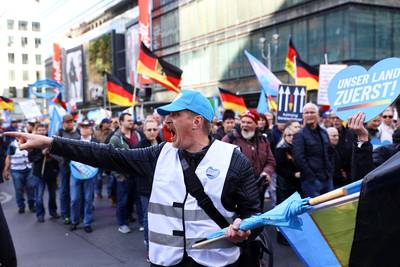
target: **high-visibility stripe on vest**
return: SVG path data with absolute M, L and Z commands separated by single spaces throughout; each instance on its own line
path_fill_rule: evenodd
M 152 263 L 159 265 L 168 266 L 177 264 L 182 260 L 185 250 L 196 262 L 205 266 L 224 266 L 236 262 L 239 257 L 240 252 L 239 248 L 229 241 L 221 241 L 202 249 L 192 249 L 191 246 L 197 241 L 206 237 L 211 233 L 220 229 L 218 225 L 199 207 L 195 198 L 188 194 L 185 187 L 183 173 L 177 150 L 171 143 L 165 143 L 157 161 L 148 211 L 149 231 L 149 256 Z M 221 195 L 232 156 L 235 146 L 215 140 L 196 169 L 196 173 L 202 184 L 206 193 L 211 199 L 215 206 L 228 221 L 232 221 L 234 213 L 226 210 L 221 203 Z

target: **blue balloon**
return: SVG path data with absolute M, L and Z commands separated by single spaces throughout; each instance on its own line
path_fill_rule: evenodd
M 342 120 L 346 120 L 351 116 L 357 112 L 363 112 L 366 116 L 366 121 L 370 120 L 381 113 L 390 105 L 391 105 L 400 93 L 400 58 L 388 58 L 378 62 L 367 71 L 366 69 L 361 66 L 356 65 L 348 67 L 337 73 L 331 81 L 328 88 L 328 97 L 331 108 Z
M 40 93 L 33 90 L 33 88 L 39 88 L 37 87 L 48 88 L 57 88 L 63 95 L 64 91 L 64 86 L 61 84 L 53 80 L 46 79 L 44 80 L 39 80 L 34 83 L 29 85 L 29 90 L 30 94 L 33 94 L 38 97 L 43 98 L 50 99 L 55 97 L 58 93 L 54 90 L 51 92 Z

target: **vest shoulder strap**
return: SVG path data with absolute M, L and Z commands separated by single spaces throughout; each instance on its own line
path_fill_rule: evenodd
M 184 176 L 185 185 L 188 192 L 197 200 L 198 204 L 206 213 L 220 228 L 224 228 L 229 226 L 228 222 L 222 214 L 217 210 L 209 196 L 205 193 L 204 188 L 200 181 L 195 172 L 195 167 L 189 165 L 185 158 L 181 150 L 179 150 L 178 153 L 182 168 Z

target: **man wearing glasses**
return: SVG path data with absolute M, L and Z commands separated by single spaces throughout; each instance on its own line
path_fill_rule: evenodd
M 333 190 L 333 183 L 332 179 L 333 175 L 333 160 L 330 154 L 328 153 L 330 144 L 327 132 L 319 126 L 318 121 L 319 117 L 318 108 L 314 103 L 307 103 L 303 109 L 303 118 L 305 126 L 294 135 L 293 144 L 293 154 L 296 165 L 299 167 L 301 174 L 301 187 L 306 197 L 314 197 Z

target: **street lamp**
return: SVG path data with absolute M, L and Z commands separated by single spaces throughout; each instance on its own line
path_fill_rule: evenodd
M 262 59 L 267 60 L 267 66 L 270 71 L 271 69 L 271 44 L 273 44 L 275 53 L 277 52 L 279 38 L 279 34 L 276 33 L 272 35 L 272 38 L 270 42 L 267 42 L 267 40 L 265 37 L 260 37 L 259 39 L 261 50 Z M 267 43 L 267 54 L 265 57 L 265 45 Z

